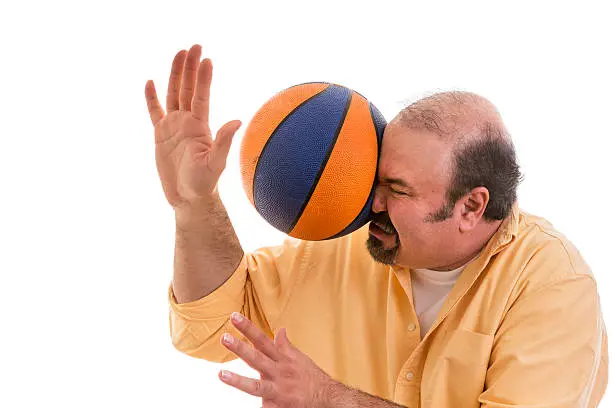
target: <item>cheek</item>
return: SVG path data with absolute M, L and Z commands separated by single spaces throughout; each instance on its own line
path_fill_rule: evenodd
M 409 235 L 419 226 L 421 218 L 419 218 L 419 215 L 413 205 L 406 201 L 400 200 L 389 199 L 387 203 L 387 210 L 390 218 L 393 224 L 400 236 L 405 235 Z

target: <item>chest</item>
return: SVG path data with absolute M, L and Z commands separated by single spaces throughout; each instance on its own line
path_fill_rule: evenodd
M 457 401 L 476 401 L 483 388 L 495 330 L 503 314 L 503 303 L 491 296 L 503 296 L 491 289 L 485 279 L 478 280 L 446 310 L 434 330 L 422 341 L 419 322 L 414 306 L 410 279 L 401 280 L 395 274 L 379 275 L 369 273 L 359 278 L 346 276 L 337 281 L 317 282 L 317 278 L 302 282 L 284 313 L 284 320 L 281 325 L 287 326 L 289 338 L 331 376 L 345 384 L 369 393 L 412 407 L 461 407 Z

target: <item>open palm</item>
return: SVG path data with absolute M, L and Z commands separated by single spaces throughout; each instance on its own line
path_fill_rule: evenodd
M 201 46 L 195 44 L 188 53 L 184 50 L 179 51 L 173 59 L 166 103 L 167 115 L 163 110 L 158 100 L 153 81 L 147 81 L 145 95 L 150 116 L 155 129 L 155 143 L 156 165 L 164 193 L 171 206 L 177 210 L 207 198 L 214 192 L 220 175 L 224 168 L 234 134 L 241 125 L 241 121 L 231 121 L 222 126 L 213 140 L 209 125 L 209 111 L 210 89 L 212 77 L 212 65 L 209 58 L 200 62 Z

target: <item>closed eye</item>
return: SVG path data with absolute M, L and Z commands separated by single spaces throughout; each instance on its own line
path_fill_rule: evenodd
M 401 196 L 416 197 L 417 195 L 414 187 L 407 182 L 400 178 L 396 178 L 382 177 L 380 180 L 381 184 L 386 185 L 390 191 L 394 194 Z M 404 190 L 397 190 L 392 187 L 395 186 L 399 186 Z
M 401 191 L 390 188 L 390 191 L 395 194 L 405 196 L 412 196 L 411 194 Z

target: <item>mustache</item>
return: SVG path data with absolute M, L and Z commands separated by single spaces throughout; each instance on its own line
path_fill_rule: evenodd
M 379 213 L 372 213 L 371 221 L 378 225 L 384 232 L 396 234 L 397 232 L 391 221 L 389 216 L 387 212 L 381 212 Z

